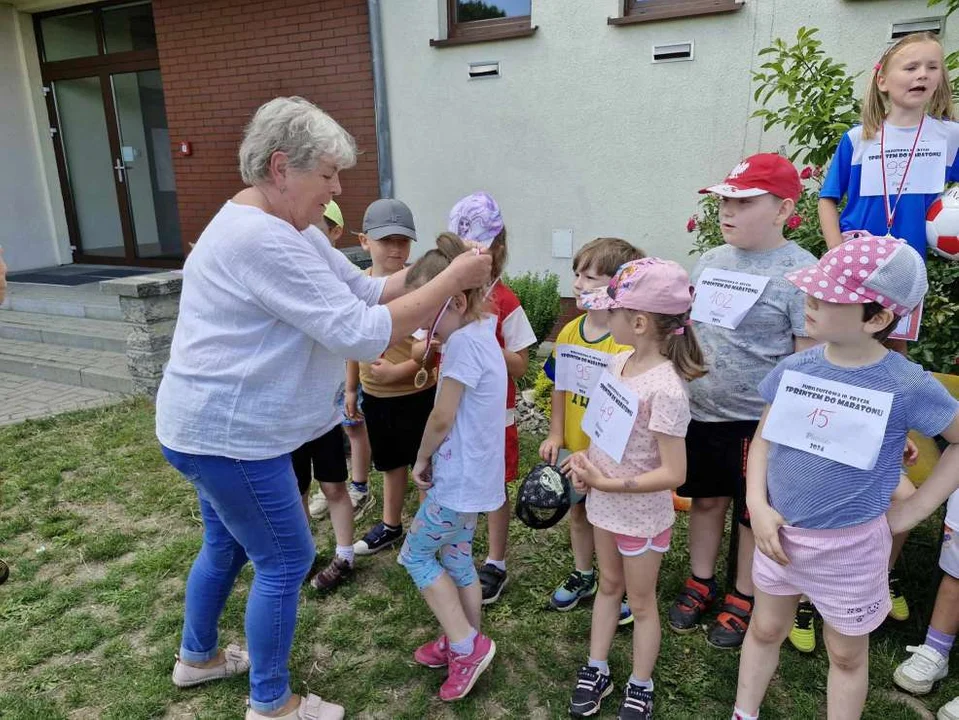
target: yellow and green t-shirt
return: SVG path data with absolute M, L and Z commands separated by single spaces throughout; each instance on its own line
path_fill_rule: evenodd
M 571 452 L 585 450 L 589 445 L 589 437 L 580 429 L 588 402 L 588 398 L 570 391 L 565 391 L 564 436 L 564 447 Z M 573 345 L 586 348 L 598 352 L 605 352 L 611 356 L 631 348 L 616 342 L 608 332 L 598 339 L 590 342 L 584 336 L 585 313 L 566 324 L 557 336 L 555 345 Z M 545 374 L 555 382 L 556 348 L 543 366 Z

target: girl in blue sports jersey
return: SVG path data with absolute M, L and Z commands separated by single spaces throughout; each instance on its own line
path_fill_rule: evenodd
M 842 231 L 865 230 L 878 237 L 889 234 L 906 241 L 925 258 L 926 252 L 925 217 L 929 207 L 943 191 L 947 182 L 959 181 L 959 123 L 955 123 L 950 83 L 940 42 L 929 32 L 906 35 L 885 52 L 875 66 L 863 101 L 862 122 L 844 134 L 831 163 L 821 191 L 818 209 L 824 236 L 829 249 L 842 244 Z M 838 208 L 843 196 L 848 200 L 841 214 Z

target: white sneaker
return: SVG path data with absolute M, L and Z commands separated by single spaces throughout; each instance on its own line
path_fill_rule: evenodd
M 913 694 L 925 694 L 930 692 L 935 682 L 946 677 L 948 673 L 948 659 L 930 646 L 924 644 L 919 646 L 907 646 L 907 651 L 913 653 L 911 657 L 899 665 L 894 672 L 893 680 L 899 687 Z M 959 720 L 959 715 L 955 716 Z
M 937 714 L 937 720 L 959 720 L 959 697 L 956 697 L 940 708 Z
M 328 502 L 322 491 L 318 491 L 310 500 L 309 505 L 310 516 L 314 518 L 322 518 L 326 516 L 328 512 Z
M 371 505 L 373 498 L 368 489 L 364 491 L 359 490 L 351 481 L 348 488 L 348 492 L 353 508 L 354 519 L 360 519 L 366 511 Z

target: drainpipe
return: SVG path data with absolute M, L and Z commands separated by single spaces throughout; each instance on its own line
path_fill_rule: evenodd
M 389 117 L 385 75 L 380 4 L 380 0 L 367 0 L 368 8 L 374 82 L 374 102 L 380 198 L 393 198 L 393 177 Z

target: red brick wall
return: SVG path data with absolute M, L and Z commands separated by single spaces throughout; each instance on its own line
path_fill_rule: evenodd
M 358 229 L 367 204 L 378 197 L 378 184 L 371 51 L 366 0 L 154 0 L 153 8 L 169 127 L 174 150 L 174 167 L 184 248 L 197 237 L 224 201 L 241 189 L 237 155 L 243 127 L 260 104 L 279 95 L 301 95 L 318 104 L 354 135 L 361 153 L 356 167 L 342 174 L 343 195 L 338 199 L 349 229 Z M 184 157 L 178 153 L 180 141 L 192 142 L 192 156 Z

